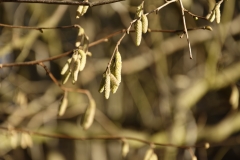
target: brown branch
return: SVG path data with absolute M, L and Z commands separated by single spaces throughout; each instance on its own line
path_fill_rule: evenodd
M 83 5 L 91 7 L 102 5 L 113 3 L 119 2 L 122 1 L 126 1 L 124 0 L 106 0 L 94 2 L 77 1 L 67 1 L 51 0 L 0 0 L 0 2 L 8 2 L 25 3 L 40 3 L 49 4 L 66 5 Z
M 11 128 L 10 129 L 6 127 L 0 126 L 0 129 L 9 131 L 13 130 L 17 132 L 23 133 L 27 133 L 31 135 L 42 136 L 40 137 L 56 138 L 60 139 L 77 140 L 83 140 L 81 141 L 88 140 L 122 140 L 124 139 L 136 141 L 149 145 L 154 145 L 158 146 L 171 147 L 184 149 L 197 148 L 202 148 L 206 147 L 204 145 L 192 146 L 180 146 L 172 144 L 167 144 L 151 142 L 146 140 L 141 139 L 133 137 L 123 136 L 101 136 L 83 137 L 76 137 L 64 135 L 56 134 L 49 134 L 32 131 L 23 129 Z
M 184 12 L 184 8 L 183 5 L 182 0 L 177 0 L 179 1 L 182 13 L 182 17 L 183 21 L 184 29 L 186 36 L 186 37 L 188 44 L 189 49 L 190 59 L 194 58 L 192 56 L 191 46 L 190 42 L 187 28 L 186 23 Z

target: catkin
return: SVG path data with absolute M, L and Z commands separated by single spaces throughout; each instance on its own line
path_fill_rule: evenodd
M 129 143 L 125 140 L 123 140 L 122 143 L 122 156 L 125 158 L 127 155 L 129 151 Z
M 73 80 L 76 82 L 78 78 L 78 76 L 80 65 L 80 60 L 78 59 L 75 63 L 73 74 Z
M 135 30 L 136 34 L 135 41 L 136 46 L 139 46 L 141 42 L 142 36 L 142 24 L 141 20 L 137 20 L 134 24 L 135 26 Z
M 64 114 L 68 105 L 67 91 L 66 93 L 65 91 L 64 96 L 61 102 L 59 109 L 58 115 L 61 116 Z
M 100 84 L 99 91 L 101 94 L 103 92 L 105 88 L 104 89 L 105 85 L 105 76 L 104 74 Z
M 215 8 L 216 22 L 219 23 L 220 23 L 221 17 L 220 8 L 220 4 L 217 4 Z
M 154 153 L 152 148 L 149 148 L 146 152 L 144 158 L 144 160 L 149 160 Z
M 105 91 L 105 98 L 108 99 L 110 95 L 111 88 L 110 75 L 109 73 L 106 74 L 105 83 L 105 87 L 104 85 Z
M 147 32 L 148 28 L 148 19 L 146 15 L 144 14 L 143 14 L 141 19 L 142 21 L 142 32 L 145 33 Z
M 117 51 L 115 55 L 115 62 L 114 75 L 120 84 L 121 80 L 121 76 L 122 64 L 122 60 L 121 55 L 119 51 Z
M 70 69 L 65 76 L 62 83 L 65 84 L 68 80 L 71 74 L 71 73 Z
M 89 100 L 89 105 L 86 110 L 83 118 L 81 122 L 81 124 L 83 128 L 84 129 L 86 130 L 87 129 L 92 125 L 94 118 L 96 107 L 95 101 L 92 99 Z
M 61 74 L 62 75 L 63 75 L 68 71 L 72 58 L 69 58 L 67 61 L 67 62 L 62 69 Z
M 86 64 L 86 57 L 87 59 L 86 54 L 83 50 L 78 50 L 81 57 L 80 64 L 79 71 L 82 71 L 84 68 Z

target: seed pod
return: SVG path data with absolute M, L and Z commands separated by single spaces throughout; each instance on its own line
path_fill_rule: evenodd
M 123 140 L 122 143 L 122 157 L 124 157 L 125 158 L 129 152 L 129 143 L 125 140 Z
M 151 157 L 154 153 L 152 148 L 149 148 L 146 152 L 144 158 L 144 160 L 150 160 Z
M 142 21 L 142 32 L 145 33 L 147 32 L 148 28 L 148 19 L 146 15 L 144 14 L 143 14 L 141 19 Z
M 217 23 L 220 23 L 221 17 L 220 7 L 220 3 L 218 4 L 217 4 L 215 8 L 216 20 Z
M 71 74 L 71 71 L 69 70 L 66 75 L 65 75 L 63 80 L 62 83 L 65 84 L 68 80 Z
M 81 56 L 80 64 L 79 71 L 82 71 L 84 68 L 86 64 L 86 53 L 82 50 L 79 49 L 78 51 Z
M 142 36 L 142 24 L 141 20 L 137 20 L 134 24 L 135 25 L 135 29 L 136 35 L 135 42 L 136 46 L 139 46 L 141 42 Z
M 100 84 L 99 91 L 101 94 L 103 92 L 105 88 L 104 89 L 105 85 L 105 81 L 106 77 L 105 79 L 105 74 L 103 74 L 103 77 Z
M 64 95 L 60 105 L 58 115 L 61 116 L 64 114 L 68 105 L 68 103 L 67 92 L 64 92 Z
M 110 74 L 108 73 L 106 74 L 105 83 L 105 87 L 104 85 L 105 91 L 105 98 L 108 99 L 110 95 L 111 87 L 110 89 L 111 85 L 110 78 Z
M 96 105 L 94 99 L 90 99 L 89 101 L 89 105 L 86 110 L 84 114 L 84 117 L 82 119 L 81 124 L 83 128 L 84 129 L 86 130 L 87 129 L 92 125 L 94 118 L 96 107 Z
M 122 64 L 122 60 L 121 55 L 119 51 L 117 51 L 117 53 L 115 55 L 115 66 L 113 74 L 115 76 L 119 83 L 121 82 L 121 76 Z
M 61 74 L 62 75 L 64 75 L 67 71 L 69 68 L 72 58 L 69 58 L 67 61 L 67 62 L 62 69 Z

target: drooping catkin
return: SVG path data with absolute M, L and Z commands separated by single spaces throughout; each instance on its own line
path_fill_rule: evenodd
M 76 82 L 78 78 L 78 76 L 80 65 L 80 60 L 78 59 L 75 63 L 74 69 L 73 72 L 73 80 Z
M 148 19 L 146 15 L 144 14 L 142 14 L 142 19 L 141 17 L 142 23 L 142 32 L 145 33 L 147 32 L 148 28 Z
M 150 160 L 151 157 L 154 153 L 152 148 L 149 148 L 146 152 L 144 158 L 144 160 Z
M 139 46 L 141 42 L 142 36 L 142 21 L 141 20 L 137 20 L 134 24 L 136 34 L 135 41 L 136 46 Z
M 213 22 L 215 19 L 216 15 L 215 14 L 215 10 L 212 11 L 208 14 L 206 18 L 211 22 Z
M 71 71 L 69 69 L 68 71 L 64 76 L 64 80 L 63 78 L 62 84 L 65 84 L 68 80 L 71 74 Z
M 108 73 L 106 73 L 105 82 L 104 89 L 105 87 L 105 98 L 108 99 L 110 95 L 111 87 L 110 74 Z
M 67 61 L 67 62 L 62 69 L 61 74 L 62 75 L 63 75 L 68 71 L 72 58 L 69 58 Z
M 28 148 L 26 147 L 31 147 L 32 145 L 32 140 L 31 136 L 27 133 L 22 132 L 21 135 L 21 139 L 20 144 L 23 149 Z
M 158 160 L 158 158 L 156 154 L 154 152 L 149 159 L 150 160 Z
M 84 15 L 87 11 L 87 10 L 89 7 L 90 6 L 86 6 L 80 5 L 77 10 L 76 15 L 76 17 L 77 19 Z M 85 2 L 88 2 L 88 0 L 85 0 Z
M 80 49 L 78 50 L 81 57 L 80 62 L 79 72 L 80 71 L 81 71 L 85 68 L 86 62 L 86 57 L 87 59 L 86 54 L 83 50 Z
M 68 105 L 68 103 L 67 92 L 64 92 L 64 95 L 59 107 L 58 115 L 61 116 L 64 114 Z
M 229 101 L 232 106 L 233 109 L 237 109 L 239 104 L 239 91 L 236 85 L 235 84 L 232 88 L 232 91 L 230 96 L 230 100 Z
M 221 17 L 220 7 L 220 3 L 218 4 L 217 4 L 215 8 L 216 20 L 217 23 L 220 23 Z
M 104 91 L 105 87 L 105 75 L 104 73 L 100 84 L 99 91 L 101 93 Z
M 76 41 L 75 46 L 78 47 L 82 44 L 84 40 L 84 36 L 85 32 L 83 28 L 81 27 L 79 27 L 79 29 Z
M 117 90 L 119 86 L 119 82 L 116 77 L 112 74 L 110 74 L 111 88 L 111 90 L 113 94 L 116 93 Z
M 113 73 L 116 78 L 120 84 L 121 81 L 121 76 L 122 64 L 122 60 L 121 55 L 119 51 L 117 51 L 115 55 L 115 64 L 114 73 Z
M 86 110 L 82 119 L 81 124 L 83 128 L 84 129 L 86 130 L 87 129 L 92 125 L 94 118 L 96 107 L 96 105 L 94 99 L 89 99 L 89 105 Z
M 129 144 L 126 140 L 123 140 L 122 143 L 122 157 L 124 157 L 125 158 L 129 152 L 129 147 L 130 149 Z

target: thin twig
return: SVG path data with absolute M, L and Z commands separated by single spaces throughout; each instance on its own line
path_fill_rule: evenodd
M 178 0 L 180 4 L 182 13 L 182 17 L 183 21 L 184 29 L 186 36 L 187 41 L 189 49 L 190 59 L 194 58 L 192 56 L 191 46 L 190 42 L 187 28 L 186 23 L 184 12 L 184 8 L 182 2 L 182 0 Z
M 206 147 L 204 145 L 194 146 L 180 146 L 172 144 L 167 144 L 151 142 L 146 140 L 141 139 L 133 137 L 123 136 L 102 136 L 84 137 L 76 137 L 64 135 L 54 134 L 49 134 L 32 131 L 23 129 L 12 128 L 10 129 L 7 127 L 0 126 L 0 129 L 10 131 L 10 130 L 14 130 L 14 131 L 22 133 L 22 132 L 27 133 L 31 135 L 34 135 L 43 137 L 56 138 L 61 139 L 78 140 L 114 140 L 120 140 L 124 139 L 136 141 L 149 145 L 154 145 L 158 146 L 171 147 L 184 149 L 195 148 L 202 148 Z
M 102 5 L 113 3 L 119 2 L 122 1 L 126 1 L 124 0 L 106 0 L 94 2 L 78 1 L 67 1 L 51 0 L 0 0 L 0 2 L 8 2 L 25 3 L 40 3 L 49 4 L 66 5 L 85 5 L 91 7 Z

